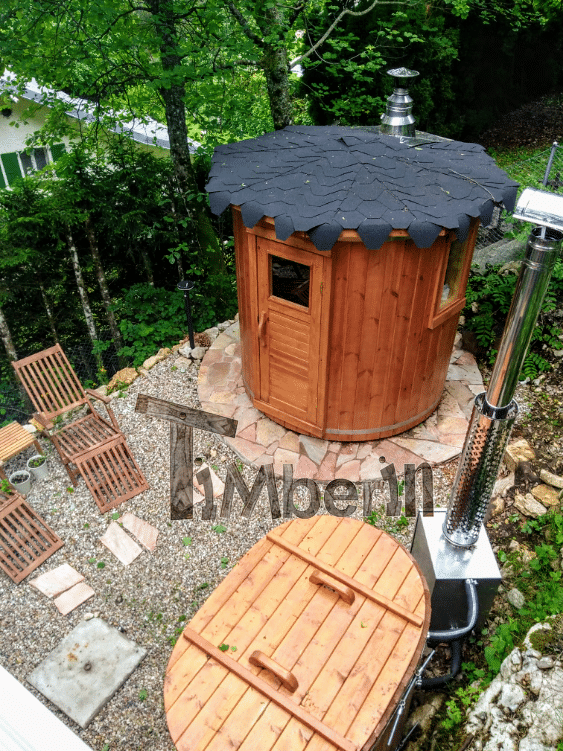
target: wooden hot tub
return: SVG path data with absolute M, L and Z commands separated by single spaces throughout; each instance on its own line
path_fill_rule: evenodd
M 219 214 L 230 204 L 233 209 L 244 385 L 255 406 L 280 424 L 302 433 L 334 441 L 365 441 L 401 433 L 423 421 L 438 405 L 444 386 L 460 310 L 465 306 L 465 292 L 479 220 L 488 224 L 495 204 L 512 208 L 517 188 L 479 146 L 429 137 L 405 140 L 358 129 L 334 127 L 292 127 L 251 140 L 216 148 L 208 189 L 212 211 Z

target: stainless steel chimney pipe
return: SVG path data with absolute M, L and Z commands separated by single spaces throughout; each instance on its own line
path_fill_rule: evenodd
M 395 78 L 395 88 L 393 94 L 388 98 L 386 112 L 381 115 L 381 121 L 380 132 L 385 135 L 415 137 L 416 133 L 415 126 L 415 118 L 411 113 L 413 101 L 409 95 L 406 86 L 407 81 L 419 75 L 417 71 L 407 69 L 403 67 L 387 71 L 387 74 Z
M 533 229 L 528 240 L 525 260 L 522 265 L 487 393 L 477 396 L 443 526 L 443 534 L 447 541 L 457 547 L 470 548 L 477 542 L 503 456 L 518 409 L 513 398 L 521 368 L 524 361 L 559 248 L 563 239 L 563 232 L 541 226 Z

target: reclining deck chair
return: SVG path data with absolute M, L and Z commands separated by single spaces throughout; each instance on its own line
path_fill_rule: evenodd
M 109 405 L 111 400 L 90 389 L 84 390 L 59 344 L 13 363 L 14 368 L 37 411 L 33 416 L 42 426 L 58 452 L 73 484 L 76 485 L 79 474 L 83 476 L 100 510 L 104 512 L 147 489 L 148 485 L 133 457 Z M 70 411 L 84 406 L 88 409 L 86 415 L 58 429 L 55 424 L 56 418 Z M 91 397 L 103 402 L 111 422 L 102 418 L 92 405 Z
M 62 540 L 32 508 L 21 495 L 14 491 L 9 493 L 0 491 L 0 567 L 15 583 L 19 583 L 64 544 Z

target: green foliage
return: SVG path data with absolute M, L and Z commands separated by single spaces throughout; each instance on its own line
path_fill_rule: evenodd
M 468 687 L 461 687 L 455 690 L 453 697 L 446 702 L 446 716 L 442 723 L 442 728 L 447 731 L 452 731 L 462 724 L 467 709 L 475 700 L 479 691 L 478 687 L 469 685 Z
M 507 271 L 500 273 L 501 266 L 487 266 L 485 271 L 472 270 L 468 282 L 466 294 L 467 304 L 463 312 L 466 328 L 474 333 L 478 344 L 483 350 L 485 358 L 493 363 L 496 355 L 494 344 L 501 336 L 514 293 L 517 280 L 517 272 Z M 536 326 L 533 331 L 530 349 L 522 367 L 521 378 L 535 379 L 539 373 L 549 370 L 551 366 L 547 359 L 543 356 L 544 348 L 560 349 L 562 344 L 558 337 L 561 333 L 561 329 L 550 322 L 542 313 L 548 313 L 563 303 L 563 263 L 557 259 Z
M 186 325 L 182 293 L 177 290 L 169 291 L 163 288 L 157 288 L 141 283 L 123 291 L 123 296 L 115 308 L 120 321 L 119 325 L 125 346 L 120 350 L 120 354 L 131 359 L 134 367 L 138 367 L 149 357 L 155 354 L 160 348 L 172 346 L 184 336 Z
M 535 556 L 526 568 L 517 551 L 508 554 L 508 561 L 513 566 L 516 573 L 514 584 L 525 596 L 525 605 L 517 611 L 517 618 L 510 618 L 495 629 L 487 643 L 480 641 L 477 646 L 484 644 L 484 655 L 487 667 L 487 671 L 477 670 L 473 663 L 470 667 L 475 678 L 482 678 L 485 683 L 490 682 L 500 669 L 502 662 L 514 647 L 520 642 L 531 626 L 549 617 L 563 613 L 563 589 L 561 585 L 562 573 L 551 565 L 558 558 L 563 542 L 563 514 L 559 511 L 552 511 L 542 516 L 525 523 L 521 531 L 530 536 L 535 543 L 534 548 Z M 488 635 L 486 628 L 483 634 Z

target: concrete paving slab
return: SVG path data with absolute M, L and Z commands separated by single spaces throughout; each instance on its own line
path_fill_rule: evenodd
M 84 582 L 80 582 L 62 594 L 53 601 L 62 615 L 66 615 L 90 598 L 95 595 L 95 591 L 90 586 Z
M 146 650 L 125 637 L 118 631 L 99 618 L 80 622 L 35 669 L 28 678 L 28 682 L 84 729 L 119 689 L 146 655 Z
M 100 540 L 124 565 L 128 565 L 141 554 L 142 549 L 116 522 L 112 522 Z
M 78 572 L 72 567 L 69 564 L 65 563 L 49 571 L 30 581 L 29 584 L 37 589 L 49 598 L 56 597 L 80 582 L 84 580 L 84 576 Z

